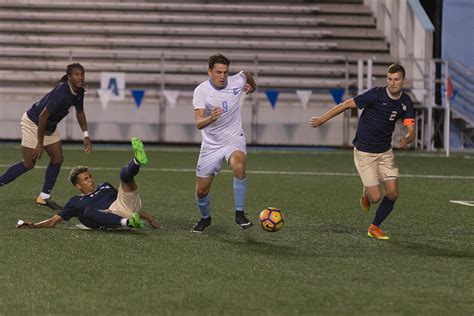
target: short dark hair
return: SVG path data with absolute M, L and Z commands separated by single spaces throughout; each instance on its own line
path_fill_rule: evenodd
M 395 64 L 391 64 L 388 68 L 387 73 L 392 74 L 397 73 L 397 72 L 401 73 L 403 78 L 405 78 L 405 71 L 404 67 L 399 64 L 393 63 Z
M 78 175 L 84 172 L 86 172 L 88 171 L 88 167 L 86 166 L 77 166 L 73 168 L 72 168 L 69 174 L 68 180 L 71 182 L 74 187 L 77 182 Z
M 217 54 L 210 56 L 208 60 L 209 68 L 209 69 L 213 69 L 214 65 L 217 64 L 223 64 L 229 66 L 230 64 L 230 62 L 228 58 L 221 54 Z

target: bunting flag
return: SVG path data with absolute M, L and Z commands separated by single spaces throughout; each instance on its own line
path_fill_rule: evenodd
M 342 99 L 342 98 L 344 94 L 345 89 L 343 88 L 331 88 L 330 90 L 331 96 L 332 94 L 333 99 L 337 105 L 338 104 L 341 103 Z
M 412 93 L 414 94 L 416 98 L 419 102 L 423 102 L 426 93 L 426 89 L 412 89 Z
M 302 105 L 303 105 L 304 109 L 307 109 L 308 104 L 312 94 L 312 90 L 296 90 L 296 93 L 298 96 Z
M 175 108 L 176 104 L 180 94 L 180 91 L 178 90 L 163 90 L 163 93 L 166 99 L 167 104 L 173 109 Z
M 110 102 L 112 91 L 108 89 L 98 89 L 97 91 L 103 110 L 106 110 L 108 106 L 109 101 Z
M 454 89 L 452 84 L 451 77 L 448 77 L 446 84 L 446 90 L 447 96 L 451 99 L 449 100 L 454 100 L 458 92 L 457 89 Z
M 145 90 L 131 90 L 132 95 L 135 101 L 137 108 L 139 108 L 141 104 L 143 97 L 145 93 Z
M 271 105 L 272 109 L 276 109 L 275 108 L 279 93 L 279 91 L 275 90 L 266 90 L 265 92 L 268 99 Z

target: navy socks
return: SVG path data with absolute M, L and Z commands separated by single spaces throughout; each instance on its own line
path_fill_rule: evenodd
M 372 223 L 373 225 L 380 226 L 382 223 L 387 217 L 390 214 L 394 207 L 395 201 L 390 199 L 386 197 L 384 197 L 382 201 L 378 207 L 376 211 L 375 217 L 373 222 Z
M 120 174 L 120 178 L 122 182 L 127 183 L 133 182 L 134 176 L 138 174 L 140 168 L 140 164 L 135 163 L 134 159 L 132 159 L 126 166 L 122 167 Z
M 3 175 L 0 176 L 0 186 L 2 186 L 8 184 L 8 183 L 13 181 L 27 171 L 26 167 L 24 166 L 23 161 L 21 161 L 12 165 L 5 171 Z
M 50 194 L 52 189 L 53 188 L 55 184 L 60 171 L 61 165 L 62 164 L 54 164 L 50 162 L 47 167 L 45 173 L 45 179 L 42 191 L 43 193 Z

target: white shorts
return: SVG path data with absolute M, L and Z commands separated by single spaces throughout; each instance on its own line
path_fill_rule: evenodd
M 229 163 L 229 159 L 233 152 L 240 151 L 246 154 L 246 143 L 245 136 L 240 136 L 235 138 L 229 143 L 220 148 L 211 148 L 202 143 L 199 157 L 196 168 L 196 176 L 203 178 L 211 176 L 217 175 L 221 169 L 222 160 L 225 159 L 227 163 Z
M 21 122 L 21 127 L 22 135 L 21 146 L 29 148 L 36 148 L 37 144 L 37 136 L 38 126 L 32 121 L 29 118 L 25 112 L 22 117 Z M 43 146 L 47 146 L 57 142 L 61 141 L 60 135 L 56 129 L 51 135 L 44 135 Z

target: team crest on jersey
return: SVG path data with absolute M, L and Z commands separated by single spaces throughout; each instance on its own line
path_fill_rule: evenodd
M 402 110 L 405 111 L 406 111 L 407 108 L 406 105 L 405 106 L 402 102 Z
M 233 91 L 234 95 L 238 95 L 240 89 L 238 88 L 234 88 Z

